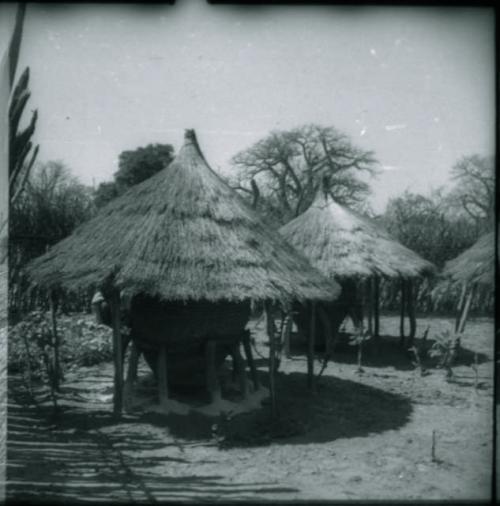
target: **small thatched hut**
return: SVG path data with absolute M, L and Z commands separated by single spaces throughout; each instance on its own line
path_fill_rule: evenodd
M 385 229 L 370 219 L 336 202 L 321 189 L 307 211 L 282 227 L 280 231 L 287 241 L 304 254 L 316 268 L 329 278 L 339 281 L 342 287 L 342 295 L 337 301 L 317 307 L 324 335 L 335 334 L 348 313 L 358 325 L 363 318 L 362 303 L 359 287 L 361 283 L 368 284 L 370 298 L 372 302 L 367 309 L 374 315 L 374 335 L 379 336 L 379 282 L 381 278 L 402 280 L 403 296 L 409 303 L 412 299 L 411 279 L 434 273 L 434 266 L 392 238 Z M 415 330 L 413 304 L 407 304 L 411 327 L 410 336 L 414 336 Z M 309 316 L 302 316 L 303 324 L 299 315 L 298 326 L 304 326 Z
M 122 373 L 121 365 L 123 354 L 119 318 L 119 291 L 125 291 L 130 299 L 130 323 L 132 339 L 138 351 L 143 353 L 158 376 L 161 400 L 168 397 L 167 385 L 182 382 L 197 375 L 206 378 L 211 393 L 217 394 L 216 368 L 228 351 L 240 365 L 239 344 L 247 334 L 244 329 L 250 314 L 250 301 L 334 299 L 341 288 L 322 276 L 275 231 L 268 229 L 256 213 L 208 165 L 198 146 L 194 131 L 187 130 L 184 144 L 174 161 L 164 169 L 108 204 L 92 219 L 29 265 L 29 274 L 36 283 L 52 288 L 62 286 L 71 289 L 90 286 L 100 289 L 111 305 L 115 339 L 115 411 L 121 411 Z M 243 341 L 245 351 L 249 351 L 248 341 Z
M 494 232 L 483 234 L 475 244 L 455 258 L 446 263 L 442 273 L 443 277 L 453 284 L 458 284 L 462 285 L 462 289 L 458 309 L 455 328 L 456 332 L 463 332 L 469 312 L 472 300 L 477 292 L 493 291 L 495 282 L 495 241 Z

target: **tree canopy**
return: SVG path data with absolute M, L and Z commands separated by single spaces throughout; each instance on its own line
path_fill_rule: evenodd
M 495 178 L 493 157 L 486 157 L 475 154 L 460 158 L 451 169 L 452 186 L 447 193 L 443 188 L 434 190 L 427 196 L 416 194 L 407 190 L 404 194 L 389 201 L 384 217 L 384 222 L 389 229 L 401 242 L 438 266 L 442 266 L 444 262 L 453 258 L 469 247 L 484 233 L 492 229 L 494 217 Z
M 473 244 L 477 236 L 476 232 L 468 223 L 466 218 L 450 211 L 449 203 L 442 190 L 435 190 L 427 196 L 414 193 L 407 190 L 404 194 L 389 201 L 382 220 L 389 232 L 403 244 L 439 267 L 465 249 Z
M 360 204 L 370 192 L 368 183 L 359 177 L 363 173 L 374 175 L 377 162 L 373 152 L 364 150 L 352 144 L 348 137 L 333 127 L 326 127 L 310 124 L 286 131 L 274 131 L 251 147 L 235 155 L 231 161 L 237 172 L 229 183 L 244 195 L 264 214 L 282 224 L 304 212 L 311 203 L 321 184 L 340 203 L 350 205 Z
M 51 161 L 37 166 L 26 183 L 24 192 L 12 207 L 10 223 L 10 234 L 13 241 L 25 238 L 42 239 L 43 246 L 54 244 L 71 233 L 77 225 L 90 218 L 94 209 L 90 189 L 81 184 L 75 177 L 71 176 L 68 168 L 61 161 Z
M 132 150 L 123 151 L 119 156 L 119 169 L 114 175 L 114 180 L 111 182 L 104 182 L 100 184 L 95 193 L 95 203 L 97 207 L 101 207 L 114 198 L 120 195 L 129 188 L 147 179 L 167 166 L 174 159 L 174 150 L 172 146 L 168 144 L 149 144 L 149 145 Z
M 9 225 L 9 268 L 9 278 L 12 285 L 15 281 L 21 269 L 28 261 L 45 252 L 47 247 L 56 243 L 71 233 L 81 223 L 91 217 L 94 207 L 90 189 L 79 183 L 77 179 L 71 176 L 66 166 L 61 162 L 52 161 L 35 167 L 25 185 L 24 190 L 18 199 L 11 206 Z

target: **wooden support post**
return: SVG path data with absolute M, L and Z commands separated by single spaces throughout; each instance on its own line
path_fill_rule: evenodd
M 253 358 L 250 341 L 250 333 L 246 330 L 243 336 L 243 343 L 246 359 L 250 368 L 251 376 L 255 391 L 259 390 L 259 383 L 257 374 L 257 370 Z
M 166 344 L 162 344 L 160 350 L 157 360 L 158 382 L 158 388 L 159 404 L 164 407 L 168 405 L 169 394 L 168 385 L 167 355 L 166 350 Z
M 120 320 L 120 295 L 118 290 L 113 289 L 111 295 L 111 300 L 110 302 L 112 318 L 113 336 L 114 377 L 113 411 L 115 416 L 120 417 L 122 413 L 123 403 L 123 371 L 122 348 L 121 323 Z
M 417 325 L 416 324 L 415 301 L 416 296 L 414 282 L 413 280 L 408 280 L 407 306 L 409 322 L 410 326 L 409 335 L 409 340 L 408 345 L 409 347 L 413 346 L 414 340 L 415 338 Z
M 406 300 L 406 282 L 403 277 L 401 280 L 401 298 L 400 321 L 400 345 L 404 347 L 405 335 L 405 323 L 404 318 L 405 320 Z
M 53 388 L 56 392 L 60 390 L 60 380 L 62 380 L 62 373 L 60 365 L 59 346 L 59 337 L 57 329 L 57 325 L 56 314 L 58 302 L 56 294 L 52 289 L 49 295 L 49 299 L 51 314 L 52 331 L 53 343 L 52 349 L 53 355 L 53 376 L 51 379 Z
M 380 280 L 379 276 L 375 276 L 374 279 L 374 335 L 377 340 L 380 336 Z
M 334 336 L 333 335 L 332 328 L 329 316 L 327 312 L 322 305 L 318 305 L 316 309 L 317 316 L 321 322 L 322 326 L 324 330 L 325 350 L 325 356 L 330 357 L 332 353 L 332 349 Z
M 287 358 L 291 358 L 290 339 L 292 323 L 293 321 L 291 311 L 285 315 L 285 324 L 283 330 L 282 342 L 284 347 L 285 357 Z
M 314 390 L 314 353 L 315 343 L 316 321 L 316 303 L 314 300 L 311 304 L 311 311 L 310 330 L 308 338 L 307 370 L 308 372 L 307 381 L 307 385 L 309 389 Z
M 355 284 L 354 295 L 355 307 L 354 311 L 356 312 L 358 322 L 357 329 L 361 329 L 364 327 L 365 311 L 363 294 L 362 285 L 361 281 Z
M 318 374 L 318 379 L 327 367 L 329 361 L 333 354 L 335 344 L 336 344 L 338 334 L 337 330 L 334 336 L 329 316 L 323 307 L 320 304 L 316 310 L 325 330 L 325 353 L 323 363 L 320 371 Z
M 231 345 L 231 354 L 233 361 L 233 368 L 236 373 L 238 380 L 241 393 L 244 399 L 247 397 L 247 381 L 245 367 L 243 359 L 240 352 L 240 342 Z
M 130 398 L 133 392 L 133 388 L 134 384 L 137 379 L 137 375 L 138 363 L 140 355 L 140 352 L 136 344 L 132 341 L 131 347 L 131 351 L 129 359 L 129 365 L 125 382 L 124 391 L 124 396 L 125 406 L 127 409 L 130 405 Z
M 278 346 L 280 357 L 283 350 L 284 344 L 284 330 L 285 326 L 286 314 L 283 310 L 280 311 L 281 315 L 280 320 L 279 337 L 279 341 Z
M 465 305 L 465 294 L 466 296 L 467 283 L 464 282 L 462 286 L 461 293 L 457 309 L 457 312 L 455 320 L 455 333 L 458 333 L 459 328 L 462 315 Z
M 266 324 L 267 332 L 269 340 L 269 360 L 268 364 L 269 368 L 269 381 L 271 401 L 271 412 L 273 418 L 277 415 L 276 395 L 275 380 L 275 344 L 274 327 L 274 323 L 272 319 L 272 313 L 270 308 L 270 304 L 267 300 L 264 305 L 266 317 Z
M 365 299 L 367 302 L 367 324 L 369 335 L 373 337 L 373 310 L 374 306 L 373 287 L 373 280 L 372 275 L 366 279 L 365 288 Z
M 475 290 L 475 285 L 472 285 L 469 291 L 464 307 L 461 317 L 459 326 L 458 331 L 458 333 L 463 333 L 469 313 L 472 300 Z
M 218 402 L 221 398 L 221 394 L 220 385 L 217 377 L 216 360 L 216 342 L 212 340 L 208 340 L 206 344 L 206 361 L 207 383 L 207 388 L 211 398 L 211 402 Z
M 232 383 L 235 383 L 238 379 L 238 368 L 237 359 L 235 355 L 235 352 L 233 344 L 229 345 L 229 352 L 232 359 L 232 364 L 231 379 Z
M 124 370 L 125 366 L 125 361 L 127 349 L 132 340 L 131 336 L 126 334 L 122 334 L 122 360 L 123 364 L 122 367 Z
M 129 361 L 129 367 L 127 375 L 127 379 L 133 382 L 137 381 L 138 368 L 138 364 L 141 353 L 139 349 L 136 344 L 132 341 L 131 347 L 131 351 Z

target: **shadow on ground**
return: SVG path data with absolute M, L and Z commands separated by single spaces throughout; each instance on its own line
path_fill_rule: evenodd
M 355 382 L 324 375 L 317 382 L 316 391 L 312 394 L 307 387 L 306 374 L 297 372 L 289 374 L 279 373 L 276 378 L 278 416 L 273 420 L 269 401 L 258 411 L 229 416 L 221 416 L 216 419 L 197 414 L 189 417 L 172 415 L 165 417 L 158 415 L 147 415 L 148 422 L 158 426 L 168 426 L 169 431 L 177 437 L 190 439 L 215 437 L 219 447 L 224 448 L 267 445 L 271 443 L 280 444 L 297 444 L 320 443 L 342 438 L 364 437 L 389 430 L 395 430 L 406 424 L 409 420 L 412 410 L 411 401 L 405 397 Z M 268 387 L 267 373 L 260 373 L 260 382 Z
M 407 339 L 404 347 L 399 344 L 399 338 L 392 336 L 380 336 L 378 341 L 373 338 L 363 345 L 362 358 L 362 365 L 370 367 L 393 367 L 398 370 L 412 370 L 416 368 L 413 363 L 415 360 L 414 354 L 408 350 Z M 347 334 L 342 334 L 331 361 L 347 364 L 356 364 L 358 359 L 357 354 L 357 346 L 349 345 L 349 338 Z M 491 360 L 485 353 L 477 353 L 465 347 L 461 347 L 458 356 L 454 365 L 457 366 L 463 365 L 470 366 L 475 363 L 475 355 L 477 355 L 477 363 L 481 364 Z M 292 349 L 292 357 L 306 354 L 306 344 L 295 340 Z M 423 361 L 423 365 L 428 369 L 437 368 L 439 358 L 426 357 Z M 414 338 L 414 344 L 417 349 L 420 349 L 422 344 L 422 338 Z M 435 341 L 432 339 L 427 339 L 425 346 L 429 351 Z
M 7 462 L 7 503 L 20 501 L 43 502 L 106 501 L 134 502 L 177 501 L 214 501 L 222 499 L 235 501 L 256 497 L 264 498 L 269 494 L 294 493 L 296 489 L 289 487 L 281 487 L 271 483 L 247 483 L 229 482 L 218 473 L 196 474 L 194 465 L 211 462 L 193 460 L 179 452 L 179 443 L 171 437 L 162 437 L 148 430 L 147 417 L 126 417 L 118 423 L 112 419 L 110 405 L 100 410 L 61 406 L 59 416 L 54 418 L 50 407 L 29 405 L 29 400 L 18 383 L 13 387 L 11 382 L 9 396 Z

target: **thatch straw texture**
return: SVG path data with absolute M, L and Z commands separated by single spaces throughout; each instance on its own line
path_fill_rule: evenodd
M 305 255 L 315 267 L 328 277 L 340 280 L 350 278 L 363 278 L 375 275 L 391 278 L 398 277 L 408 278 L 417 277 L 433 273 L 434 268 L 432 264 L 390 237 L 386 231 L 372 220 L 359 214 L 352 210 L 340 205 L 320 191 L 308 210 L 284 226 L 280 230 L 285 239 Z
M 53 286 L 60 285 L 70 289 L 86 286 L 98 286 L 111 276 L 115 286 L 132 294 L 142 293 L 168 300 L 191 300 L 298 299 L 333 299 L 339 294 L 340 287 L 322 276 L 275 231 L 268 229 L 254 211 L 208 165 L 199 148 L 193 131 L 187 131 L 184 144 L 174 161 L 166 168 L 109 203 L 92 219 L 29 265 L 28 274 L 39 284 Z
M 447 262 L 443 271 L 443 275 L 455 282 L 477 284 L 485 286 L 494 286 L 495 243 L 494 232 L 491 232 L 484 235 L 472 246 L 453 259 Z

